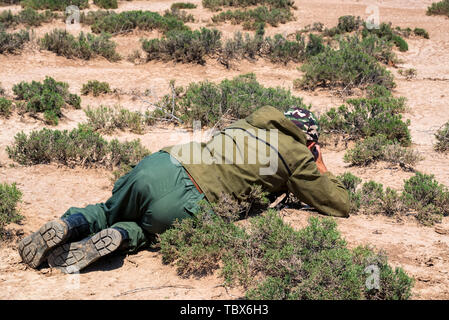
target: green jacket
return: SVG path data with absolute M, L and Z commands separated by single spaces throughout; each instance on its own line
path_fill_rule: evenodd
M 239 120 L 216 134 L 206 143 L 191 142 L 186 144 L 163 148 L 181 163 L 203 191 L 209 202 L 217 202 L 223 192 L 232 195 L 241 202 L 250 191 L 252 185 L 257 184 L 262 186 L 264 191 L 275 194 L 289 191 L 303 202 L 315 208 L 324 214 L 346 218 L 349 214 L 349 200 L 347 191 L 340 181 L 329 172 L 320 174 L 315 163 L 313 155 L 306 146 L 306 136 L 296 125 L 285 117 L 283 113 L 273 107 L 267 106 L 259 109 L 245 119 Z

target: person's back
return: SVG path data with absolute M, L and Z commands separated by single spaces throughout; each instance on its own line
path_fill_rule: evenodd
M 307 147 L 307 141 L 305 133 L 300 129 L 281 112 L 275 108 L 267 106 L 259 109 L 246 118 L 238 121 L 222 130 L 206 143 L 192 142 L 162 149 L 168 152 L 181 163 L 203 191 L 210 202 L 217 202 L 223 192 L 229 194 L 242 202 L 254 184 L 260 185 L 264 191 L 271 193 L 291 192 L 302 201 L 324 213 L 335 216 L 347 216 L 349 203 L 347 191 L 341 183 L 330 172 L 320 173 L 315 162 L 314 157 Z

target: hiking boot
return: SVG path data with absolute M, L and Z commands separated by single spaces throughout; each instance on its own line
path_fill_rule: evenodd
M 81 241 L 65 244 L 54 249 L 50 254 L 48 258 L 48 263 L 50 267 L 58 269 L 65 273 L 74 273 L 78 272 L 87 266 L 96 261 L 100 258 L 114 251 L 120 247 L 123 239 L 122 234 L 119 230 L 113 228 L 109 228 L 103 230 L 92 236 Z
M 45 224 L 36 232 L 25 238 L 20 241 L 18 248 L 19 253 L 23 261 L 31 267 L 36 268 L 45 260 L 49 250 L 63 243 L 69 236 L 69 226 L 61 220 L 55 220 Z

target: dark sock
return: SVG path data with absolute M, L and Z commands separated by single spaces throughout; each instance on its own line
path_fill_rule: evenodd
M 90 230 L 88 222 L 85 218 L 81 213 L 77 213 L 61 219 L 67 224 L 69 231 L 69 238 L 72 240 L 82 239 L 90 234 Z
M 126 230 L 119 227 L 113 227 L 113 229 L 117 230 L 121 233 L 122 239 L 121 246 L 120 244 L 119 250 L 125 250 L 128 248 L 129 240 L 129 235 L 127 231 Z

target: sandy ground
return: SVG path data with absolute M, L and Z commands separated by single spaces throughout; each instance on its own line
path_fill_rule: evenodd
M 70 276 L 45 268 L 38 271 L 29 269 L 21 262 L 16 250 L 16 243 L 0 243 L 0 299 L 231 299 L 241 297 L 242 291 L 225 289 L 218 275 L 197 279 L 183 279 L 177 276 L 174 267 L 161 264 L 161 255 L 156 250 L 145 251 L 126 257 L 118 255 L 106 258 L 78 275 Z M 296 64 L 276 65 L 263 60 L 253 62 L 241 61 L 228 70 L 214 60 L 208 61 L 204 66 L 154 62 L 136 65 L 124 60 L 114 64 L 100 58 L 90 61 L 70 60 L 30 46 L 21 55 L 0 55 L 0 81 L 7 94 L 12 95 L 12 86 L 20 81 L 43 80 L 46 75 L 69 83 L 71 92 L 78 93 L 84 83 L 91 79 L 109 82 L 112 87 L 122 90 L 124 94 L 99 97 L 82 97 L 82 107 L 119 104 L 133 110 L 145 110 L 148 106 L 133 97 L 132 92 L 151 90 L 154 94 L 147 99 L 154 101 L 168 92 L 169 80 L 174 79 L 179 86 L 206 79 L 217 82 L 243 73 L 254 72 L 261 83 L 267 86 L 280 86 L 291 89 L 293 80 L 299 77 Z M 398 55 L 402 61 L 400 68 L 417 68 L 417 78 L 410 81 L 403 79 L 393 67 L 397 85 L 394 95 L 407 97 L 409 109 L 403 116 L 411 121 L 413 148 L 425 157 L 417 166 L 418 171 L 434 174 L 439 182 L 449 185 L 449 156 L 435 153 L 432 149 L 435 131 L 449 119 L 449 19 L 439 16 L 429 17 L 424 13 L 431 0 L 389 0 L 377 2 L 381 21 L 391 21 L 394 26 L 426 28 L 431 39 L 409 38 L 409 51 Z M 81 206 L 106 200 L 111 192 L 111 172 L 101 169 L 67 168 L 55 165 L 20 166 L 8 159 L 5 148 L 12 143 L 15 134 L 43 128 L 42 122 L 15 114 L 9 119 L 0 118 L 0 182 L 16 182 L 24 194 L 20 209 L 25 218 L 21 225 L 12 225 L 10 229 L 19 230 L 19 238 L 34 231 L 47 221 L 58 217 L 71 206 Z M 401 221 L 380 216 L 352 216 L 347 219 L 337 219 L 338 225 L 349 246 L 368 245 L 387 251 L 391 265 L 403 267 L 417 281 L 413 291 L 413 299 L 449 299 L 449 218 L 444 218 L 443 223 L 433 227 L 421 227 L 412 218 Z M 309 24 L 319 21 L 330 27 L 336 24 L 339 16 L 350 14 L 368 17 L 367 8 L 372 1 L 336 0 L 320 0 L 308 2 L 297 1 L 296 20 L 275 28 L 268 28 L 267 33 L 291 33 Z M 348 170 L 366 180 L 373 179 L 398 190 L 412 174 L 382 163 L 366 168 L 348 168 L 343 161 L 344 150 L 325 148 L 324 159 L 329 169 L 337 175 Z M 189 138 L 188 133 L 180 133 L 173 128 L 157 126 L 150 128 L 141 136 L 121 131 L 107 137 L 125 140 L 139 138 L 146 147 L 153 151 Z M 301 96 L 306 103 L 311 103 L 315 112 L 322 112 L 343 102 L 341 98 L 328 91 L 319 90 L 314 92 L 294 91 L 295 95 Z M 114 37 L 120 53 L 125 57 L 139 47 L 139 38 L 158 37 L 158 32 L 148 33 L 136 32 L 131 34 Z M 118 11 L 138 9 L 164 12 L 174 1 L 121 1 Z M 67 110 L 57 129 L 70 129 L 87 120 L 83 110 Z M 287 209 L 282 212 L 286 221 L 298 228 L 306 226 L 308 216 L 316 214 L 298 210 Z M 199 7 L 190 11 L 198 21 L 189 25 L 196 28 L 210 24 L 211 12 L 202 8 L 200 0 L 193 0 Z M 65 27 L 61 21 L 36 28 L 35 33 L 39 36 L 55 27 Z M 227 36 L 242 27 L 228 24 L 215 26 Z M 0 7 L 17 11 L 20 6 Z

